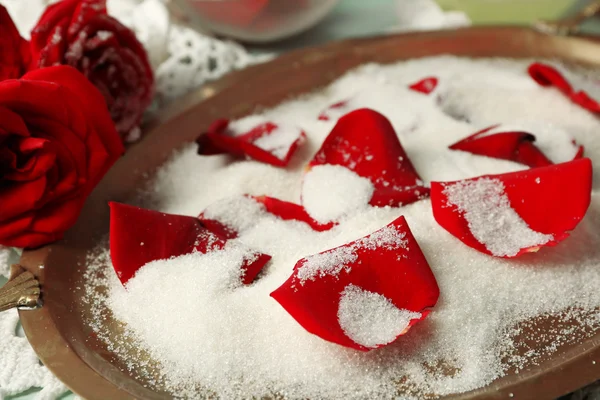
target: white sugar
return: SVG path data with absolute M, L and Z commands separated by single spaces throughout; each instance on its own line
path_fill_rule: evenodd
M 504 184 L 498 179 L 482 178 L 474 181 L 459 182 L 445 186 L 444 193 L 447 197 L 449 205 L 456 205 L 468 223 L 469 229 L 475 238 L 481 243 L 493 254 L 497 256 L 515 256 L 520 250 L 544 244 L 554 239 L 552 235 L 532 231 L 527 224 L 515 211 L 511 206 L 508 198 L 504 191 Z
M 347 168 L 336 165 L 319 165 L 314 167 L 304 176 L 302 190 L 302 201 L 308 213 L 316 220 L 320 222 L 327 222 L 339 219 L 343 216 L 355 211 L 366 208 L 373 194 L 374 187 L 370 180 L 360 176 Z
M 600 121 L 552 89 L 541 88 L 526 75 L 527 63 L 503 60 L 472 60 L 443 56 L 383 66 L 366 64 L 325 89 L 263 112 L 256 121 L 292 122 L 309 136 L 289 167 L 282 169 L 252 161 L 241 161 L 225 156 L 199 157 L 192 145 L 181 150 L 159 171 L 153 186 L 142 196 L 144 205 L 166 212 L 195 216 L 211 205 L 209 213 L 242 230 L 236 241 L 273 257 L 253 284 L 236 286 L 239 262 L 229 250 L 205 257 L 192 255 L 146 266 L 125 291 L 111 269 L 105 243 L 91 259 L 86 300 L 95 314 L 91 327 L 128 369 L 152 387 L 158 384 L 182 398 L 317 398 L 340 399 L 395 398 L 399 392 L 402 399 L 430 398 L 477 389 L 514 370 L 527 379 L 534 365 L 560 355 L 561 346 L 583 341 L 600 331 L 600 230 L 600 197 L 594 193 L 589 213 L 569 237 L 558 245 L 508 260 L 484 255 L 458 242 L 435 222 L 428 198 L 401 208 L 360 207 L 344 215 L 334 229 L 317 233 L 304 223 L 276 219 L 242 198 L 243 193 L 269 196 L 300 203 L 303 171 L 336 121 L 317 121 L 317 116 L 330 105 L 364 90 L 378 92 L 377 86 L 390 86 L 378 96 L 369 96 L 365 104 L 385 114 L 397 129 L 403 146 L 424 181 L 447 181 L 526 169 L 523 165 L 447 149 L 451 145 L 487 125 L 525 121 L 546 121 L 575 139 L 594 161 L 595 191 L 600 190 Z M 297 260 L 345 245 L 380 229 L 404 214 L 438 281 L 442 296 L 432 312 L 391 345 L 364 353 L 327 342 L 305 331 L 269 294 L 289 278 Z M 406 86 L 430 75 L 440 78 L 439 88 L 430 96 L 406 90 Z M 105 326 L 110 310 L 123 324 L 123 333 L 116 335 Z M 371 242 L 396 246 L 403 238 Z M 316 206 L 328 196 L 328 191 L 315 194 Z M 472 122 L 458 119 L 458 110 Z M 408 114 L 412 127 L 405 130 Z M 575 329 L 564 321 L 576 321 Z M 385 328 L 377 329 L 383 340 Z M 378 318 L 373 324 L 387 324 Z
M 277 128 L 269 134 L 261 137 L 252 143 L 265 150 L 270 152 L 278 158 L 281 159 L 285 159 L 291 147 L 296 141 L 301 139 L 302 132 L 299 128 L 289 125 L 284 125 L 278 124 Z
M 318 277 L 322 277 L 326 275 L 337 276 L 341 271 L 350 272 L 351 268 L 350 265 L 356 262 L 358 258 L 354 248 L 350 247 L 342 247 L 337 249 L 307 257 L 303 265 L 297 270 L 297 277 L 302 285 L 306 280 L 314 280 Z
M 578 92 L 583 91 L 587 93 L 591 98 L 597 101 L 600 101 L 600 82 L 575 73 L 570 70 L 562 65 L 554 62 L 555 63 L 547 63 L 557 69 L 563 76 L 571 85 L 574 92 Z
M 234 196 L 229 198 L 225 198 L 218 202 L 214 203 L 205 209 L 203 213 L 203 218 L 211 220 L 215 220 L 238 232 L 244 231 L 254 224 L 261 214 L 267 212 L 262 204 L 250 198 L 243 196 Z
M 397 308 L 391 301 L 382 295 L 364 290 L 357 286 L 349 284 L 341 294 L 338 312 L 338 320 L 345 334 L 356 343 L 366 347 L 375 348 L 393 341 L 408 328 L 411 320 L 421 318 L 421 313 Z

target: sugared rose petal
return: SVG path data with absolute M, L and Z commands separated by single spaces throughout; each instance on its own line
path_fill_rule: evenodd
M 460 150 L 480 155 L 517 162 L 533 167 L 539 167 L 553 164 L 534 144 L 535 136 L 527 132 L 515 131 L 509 131 L 497 132 L 498 126 L 492 126 L 479 131 L 472 135 L 448 147 L 454 150 Z
M 322 224 L 311 218 L 304 208 L 300 205 L 265 196 L 254 196 L 244 195 L 220 201 L 210 206 L 200 214 L 198 218 L 201 224 L 223 238 L 232 239 L 237 237 L 246 230 L 250 228 L 266 215 L 271 215 L 286 221 L 297 221 L 305 223 L 310 226 L 313 230 L 320 232 L 331 229 L 335 225 L 334 223 Z
M 294 203 L 284 201 L 274 198 L 266 196 L 258 196 L 252 198 L 264 205 L 267 212 L 287 221 L 293 220 L 303 222 L 309 225 L 314 230 L 318 232 L 326 231 L 335 226 L 335 223 L 330 222 L 325 224 L 322 224 L 312 218 L 302 206 Z
M 371 182 L 372 190 L 365 202 L 374 206 L 396 206 L 409 204 L 426 196 L 430 190 L 423 184 L 402 146 L 392 126 L 385 116 L 371 109 L 360 109 L 347 114 L 339 120 L 309 165 L 303 186 L 303 203 L 309 213 L 319 221 L 324 222 L 325 213 L 321 216 L 315 216 L 311 209 L 305 201 L 312 197 L 310 187 L 319 188 L 318 182 L 312 182 L 317 178 L 310 175 L 318 172 L 322 179 L 331 179 L 331 173 L 336 171 L 321 171 L 320 166 L 341 166 L 356 175 L 358 179 L 352 179 L 357 189 L 363 186 L 359 180 L 363 178 Z M 320 198 L 316 198 L 309 203 L 328 203 L 328 191 L 318 190 Z M 349 201 L 356 197 L 349 193 L 345 197 Z M 328 186 L 333 189 L 334 182 L 328 182 Z M 367 193 L 367 186 L 359 193 Z
M 546 166 L 583 157 L 583 147 L 578 145 L 565 132 L 558 128 L 550 125 L 526 126 L 517 125 L 513 126 L 501 125 L 495 125 L 479 131 L 472 135 L 450 146 L 449 149 L 466 151 L 474 154 L 517 162 L 533 168 Z M 535 141 L 539 137 L 540 141 Z
M 110 232 L 110 250 L 113 267 L 124 286 L 132 278 L 141 267 L 154 260 L 167 259 L 191 253 L 195 251 L 205 253 L 215 250 L 219 250 L 225 247 L 227 240 L 210 231 L 195 218 L 187 216 L 168 214 L 117 203 L 111 201 Z M 243 283 L 247 284 L 251 283 L 271 257 L 248 249 L 247 256 L 242 263 L 240 276 Z
M 541 86 L 554 86 L 575 103 L 588 110 L 596 113 L 600 113 L 600 83 L 583 78 L 563 67 L 558 65 L 552 65 L 538 62 L 530 65 L 528 71 L 531 77 Z
M 424 94 L 429 94 L 435 90 L 438 84 L 438 78 L 434 77 L 428 77 L 417 82 L 409 86 L 410 89 Z
M 290 278 L 271 294 L 294 319 L 309 332 L 329 341 L 351 348 L 366 351 L 392 343 L 418 321 L 424 319 L 439 297 L 439 291 L 436 280 L 424 256 L 412 234 L 404 218 L 400 217 L 392 223 L 368 236 L 337 248 L 302 259 L 296 265 Z
M 584 216 L 590 203 L 591 193 L 592 165 L 589 159 L 585 158 L 560 164 L 517 172 L 497 175 L 491 175 L 455 182 L 432 182 L 431 197 L 434 217 L 442 227 L 469 246 L 481 252 L 500 257 L 514 257 L 527 252 L 537 251 L 541 246 L 553 246 L 568 237 L 570 231 L 574 229 Z
M 293 126 L 277 124 L 270 122 L 261 123 L 248 130 L 240 130 L 235 123 L 231 124 L 228 120 L 216 120 L 209 128 L 208 132 L 200 136 L 197 140 L 199 146 L 198 155 L 210 155 L 227 153 L 239 157 L 247 157 L 279 167 L 286 167 L 295 152 L 305 139 L 306 135 L 301 129 Z

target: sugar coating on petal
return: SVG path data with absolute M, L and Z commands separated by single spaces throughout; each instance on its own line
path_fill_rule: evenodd
M 338 321 L 345 334 L 356 343 L 369 348 L 375 348 L 392 342 L 408 328 L 411 320 L 422 318 L 420 313 L 398 308 L 387 298 L 383 295 L 365 290 L 357 286 L 350 284 L 344 290 L 341 295 L 338 311 Z
M 304 177 L 302 192 L 302 202 L 307 212 L 317 221 L 323 223 L 336 220 L 343 216 L 367 207 L 374 191 L 374 187 L 371 181 L 342 166 L 330 165 L 320 165 L 312 168 Z
M 394 226 L 387 226 L 362 239 L 358 240 L 352 244 L 340 247 L 305 258 L 304 263 L 298 268 L 296 276 L 302 286 L 308 280 L 314 280 L 318 277 L 328 276 L 337 276 L 343 271 L 350 272 L 351 268 L 350 265 L 354 263 L 358 260 L 358 250 L 363 249 L 374 250 L 378 249 L 395 250 L 402 248 L 406 248 L 407 242 L 405 239 L 406 234 L 397 230 Z
M 497 179 L 482 178 L 476 180 L 453 183 L 446 186 L 443 193 L 447 196 L 449 206 L 456 206 L 463 214 L 468 223 L 469 228 L 474 237 L 481 243 L 495 256 L 515 256 L 520 250 L 544 244 L 553 240 L 553 235 L 540 233 L 532 230 L 510 205 L 503 182 Z

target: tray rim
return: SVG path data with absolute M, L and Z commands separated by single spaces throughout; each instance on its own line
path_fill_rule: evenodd
M 390 35 L 337 41 L 318 46 L 304 48 L 287 53 L 271 61 L 233 73 L 184 97 L 162 111 L 146 128 L 150 135 L 162 125 L 179 119 L 191 112 L 204 100 L 210 97 L 223 98 L 238 83 L 269 74 L 269 70 L 278 66 L 294 63 L 309 68 L 324 58 L 350 48 L 353 53 L 364 53 L 368 59 L 368 51 L 364 50 L 373 43 L 388 43 L 392 45 L 397 41 L 410 41 L 423 38 L 434 40 L 438 38 L 464 34 L 469 35 L 502 33 L 527 41 L 536 38 L 543 41 L 554 42 L 558 49 L 576 49 L 568 60 L 584 65 L 600 67 L 600 43 L 595 37 L 560 37 L 548 35 L 526 27 L 510 26 L 486 26 L 463 28 L 451 31 L 436 31 Z M 65 338 L 56 324 L 55 316 L 47 306 L 34 310 L 20 310 L 19 315 L 26 335 L 42 362 L 73 392 L 88 399 L 132 399 L 136 397 L 110 381 L 84 361 Z M 539 399 L 548 398 L 543 393 L 567 393 L 592 382 L 600 378 L 600 333 L 583 342 L 588 350 L 575 354 L 565 353 L 564 361 L 551 371 L 543 371 L 491 392 L 486 387 L 469 392 L 448 397 L 454 399 L 484 398 L 489 399 L 510 398 L 509 394 L 523 391 L 516 389 L 523 385 L 540 390 L 541 395 L 534 398 Z M 39 249 L 24 251 L 20 264 L 37 277 L 43 288 L 45 275 L 44 262 L 56 248 L 62 246 L 62 241 Z M 210 109 L 209 114 L 217 114 L 214 103 L 210 100 L 203 106 Z M 576 378 L 566 384 L 557 378 L 566 374 Z M 249 112 L 249 107 L 242 107 L 232 113 L 241 116 Z M 595 49 L 597 56 L 585 54 Z M 417 54 L 406 59 L 423 57 Z M 309 92 L 318 88 L 312 87 L 304 92 Z M 450 52 L 436 54 L 454 54 Z

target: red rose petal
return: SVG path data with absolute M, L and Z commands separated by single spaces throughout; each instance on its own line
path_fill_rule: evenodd
M 435 305 L 439 296 L 439 290 L 434 276 L 424 256 L 412 234 L 404 218 L 400 217 L 386 227 L 381 229 L 366 237 L 339 247 L 298 261 L 290 278 L 271 294 L 293 318 L 309 332 L 329 341 L 358 350 L 366 351 L 389 344 L 408 331 L 409 327 L 426 316 L 429 308 Z M 383 296 L 398 309 L 420 314 L 407 321 L 397 321 L 398 325 L 392 326 L 393 330 L 385 332 L 385 343 L 380 342 L 376 343 L 356 342 L 356 334 L 343 327 L 345 318 L 340 318 L 342 294 L 349 288 L 354 288 Z M 377 327 L 377 314 L 363 316 L 374 320 Z M 363 328 L 370 329 L 369 325 Z
M 197 140 L 199 146 L 198 155 L 210 155 L 227 153 L 235 156 L 242 157 L 246 156 L 253 159 L 279 167 L 286 167 L 293 155 L 306 138 L 305 133 L 298 128 L 287 126 L 281 126 L 271 122 L 267 122 L 256 126 L 249 131 L 239 134 L 232 135 L 232 130 L 229 121 L 221 119 L 214 122 L 209 128 L 208 132 L 200 136 Z
M 579 145 L 578 148 L 577 152 L 574 158 L 574 160 L 578 159 L 583 158 L 585 149 L 583 145 Z M 573 143 L 576 147 L 577 145 L 577 144 L 573 139 Z
M 429 94 L 435 90 L 438 84 L 438 78 L 434 77 L 428 77 L 408 86 L 410 89 L 424 94 Z
M 266 196 L 254 196 L 246 195 L 241 197 L 258 203 L 259 207 L 264 207 L 264 211 L 285 221 L 297 221 L 305 223 L 318 232 L 329 230 L 337 224 L 333 223 L 321 224 L 312 218 L 301 205 Z M 237 228 L 231 226 L 220 220 L 218 214 L 211 213 L 209 218 L 206 215 L 206 210 L 198 216 L 200 223 L 205 227 L 223 239 L 233 239 L 238 237 L 240 233 Z M 235 205 L 230 206 L 235 208 Z
M 196 218 L 185 216 L 162 213 L 118 203 L 111 202 L 110 233 L 110 252 L 114 268 L 119 278 L 124 285 L 133 277 L 140 268 L 151 261 L 176 257 L 196 251 L 204 253 L 225 247 L 226 239 L 220 237 L 203 226 Z M 251 283 L 271 257 L 265 254 L 249 251 L 242 266 L 244 271 L 242 281 L 245 284 Z
M 339 120 L 309 165 L 309 169 L 319 165 L 337 165 L 345 167 L 362 177 L 367 178 L 373 183 L 375 189 L 370 204 L 374 206 L 396 206 L 409 204 L 424 197 L 430 192 L 424 185 L 403 148 L 389 120 L 381 114 L 373 110 L 364 108 L 347 114 Z
M 514 257 L 530 251 L 536 251 L 542 246 L 552 246 L 565 239 L 583 218 L 590 203 L 591 193 L 592 165 L 590 159 L 584 158 L 569 162 L 517 172 L 497 175 L 491 175 L 455 182 L 432 182 L 431 197 L 434 217 L 440 225 L 467 245 L 487 254 L 505 257 Z M 502 194 L 508 201 L 508 207 L 513 210 L 520 222 L 511 217 L 507 213 L 482 185 L 487 185 L 492 181 L 503 186 Z M 448 188 L 457 184 L 465 188 L 464 196 L 470 204 L 471 217 L 466 216 L 469 210 L 449 200 Z M 504 246 L 511 242 L 509 251 L 493 251 L 496 245 Z M 537 243 L 530 236 L 546 235 L 545 239 Z M 484 203 L 491 204 L 487 209 Z
M 577 82 L 577 75 L 572 75 L 566 70 L 562 70 L 558 67 L 543 63 L 536 62 L 530 65 L 528 69 L 529 74 L 540 86 L 553 86 L 560 90 L 563 94 L 571 99 L 575 103 L 588 110 L 596 113 L 600 113 L 600 99 L 596 98 L 589 92 L 589 88 L 580 87 L 581 82 Z M 595 82 L 587 82 L 591 86 Z M 595 84 L 600 86 L 598 83 Z
M 520 131 L 493 132 L 500 125 L 496 125 L 481 130 L 470 136 L 448 147 L 454 150 L 460 150 L 483 156 L 518 162 L 533 167 L 539 167 L 554 164 L 534 145 L 535 136 L 529 133 Z
M 322 224 L 312 218 L 302 206 L 294 203 L 284 201 L 274 198 L 266 196 L 252 196 L 253 199 L 265 206 L 267 212 L 287 221 L 293 220 L 303 222 L 309 225 L 314 230 L 318 232 L 326 231 L 334 227 L 336 224 L 332 222 L 326 224 Z

